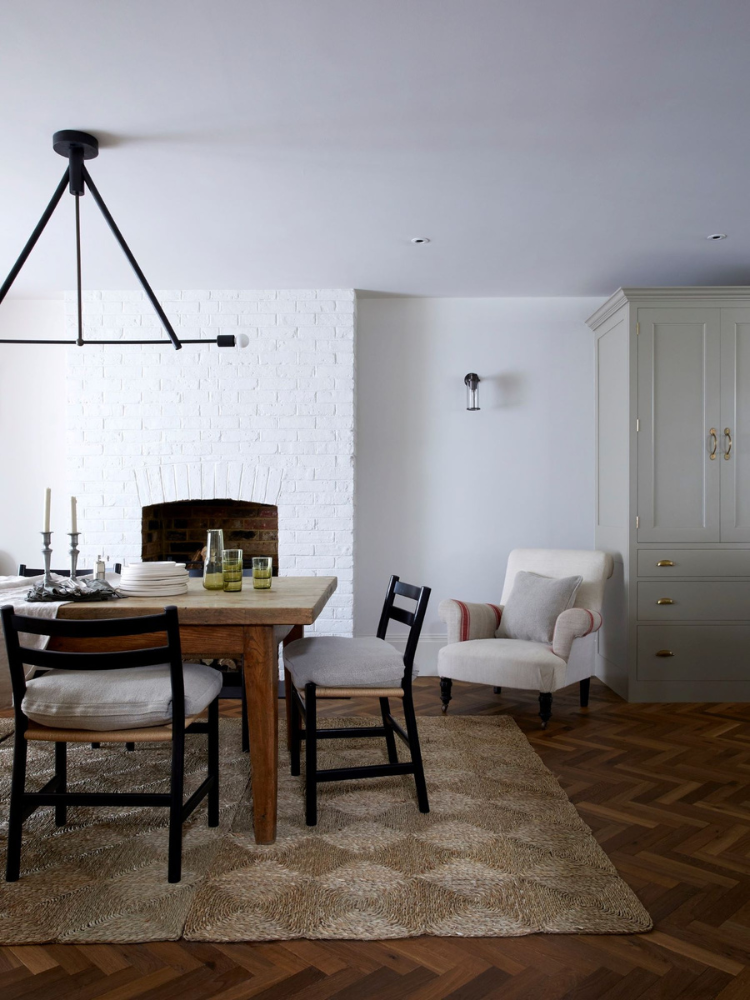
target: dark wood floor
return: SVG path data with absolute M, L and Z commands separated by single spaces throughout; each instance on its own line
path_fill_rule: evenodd
M 69 1000 L 169 1000 L 240 1000 L 244 998 L 318 1000 L 402 1000 L 469 1000 L 521 998 L 583 1000 L 750 1000 L 750 705 L 627 705 L 595 682 L 589 710 L 579 710 L 574 689 L 555 697 L 554 715 L 546 733 L 538 728 L 536 697 L 530 692 L 497 697 L 489 687 L 455 684 L 451 712 L 477 714 L 511 713 L 561 782 L 619 870 L 652 913 L 656 930 L 643 936 L 536 936 L 512 939 L 416 939 L 375 943 L 298 941 L 275 944 L 214 945 L 175 943 L 122 946 L 0 948 L 0 996 L 5 1000 Z M 419 714 L 439 713 L 436 679 L 418 681 Z M 367 714 L 376 706 L 354 701 L 328 706 L 337 714 Z M 226 714 L 236 714 L 236 703 L 226 703 Z

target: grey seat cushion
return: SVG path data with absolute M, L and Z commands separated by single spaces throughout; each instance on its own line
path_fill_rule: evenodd
M 296 687 L 301 688 L 311 681 L 322 687 L 397 687 L 403 679 L 404 667 L 402 655 L 386 641 L 373 637 L 352 638 L 329 636 L 321 636 L 296 640 L 284 648 L 284 664 L 291 674 Z
M 495 633 L 496 637 L 546 643 L 552 643 L 555 624 L 560 614 L 574 605 L 576 595 L 582 581 L 581 575 L 562 578 L 548 578 L 532 572 L 520 571 L 516 575 L 513 588 L 503 608 L 501 621 Z
M 27 689 L 21 708 L 30 720 L 46 726 L 104 731 L 157 726 L 169 723 L 172 717 L 172 698 L 169 667 L 167 663 L 147 667 L 92 671 L 52 670 L 27 682 Z M 198 714 L 216 698 L 222 686 L 222 674 L 213 668 L 193 663 L 184 663 L 185 716 Z

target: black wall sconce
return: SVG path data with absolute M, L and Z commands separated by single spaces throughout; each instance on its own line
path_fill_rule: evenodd
M 478 403 L 478 387 L 480 380 L 479 376 L 475 373 L 468 373 L 463 380 L 467 388 L 467 410 L 472 411 L 476 411 L 480 410 Z
M 180 339 L 175 332 L 86 168 L 83 161 L 98 157 L 99 143 L 95 136 L 77 130 L 63 130 L 53 134 L 53 150 L 68 159 L 68 166 L 52 198 L 0 290 L 0 304 L 4 299 L 58 205 L 67 185 L 75 200 L 75 230 L 76 242 L 77 340 L 52 340 L 0 339 L 0 343 L 73 344 L 115 344 L 121 347 L 130 344 L 164 344 L 165 340 L 84 340 L 82 313 L 81 234 L 79 199 L 87 188 L 136 275 L 146 295 L 158 316 L 174 348 L 178 351 L 184 344 L 201 343 L 215 343 L 221 347 L 235 347 L 235 335 L 219 335 L 214 338 L 200 338 Z

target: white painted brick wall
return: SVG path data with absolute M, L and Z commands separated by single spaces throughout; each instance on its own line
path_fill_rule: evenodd
M 339 588 L 312 631 L 351 636 L 353 629 L 356 299 L 353 290 L 323 289 L 294 291 L 176 291 L 156 293 L 179 336 L 196 337 L 229 333 L 247 338 L 247 346 L 228 349 L 188 344 L 178 352 L 168 345 L 70 347 L 67 357 L 67 436 L 71 491 L 78 496 L 81 562 L 87 565 L 100 552 L 116 562 L 141 557 L 141 507 L 152 489 L 154 501 L 226 496 L 237 499 L 265 499 L 264 490 L 276 491 L 279 519 L 279 558 L 281 575 L 337 575 Z M 142 293 L 103 291 L 84 294 L 84 328 L 89 337 L 123 340 L 166 336 Z M 67 298 L 67 323 L 75 325 L 75 303 Z

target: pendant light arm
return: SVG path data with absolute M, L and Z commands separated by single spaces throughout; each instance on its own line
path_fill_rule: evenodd
M 181 349 L 182 345 L 142 271 L 92 180 L 90 175 L 84 164 L 82 168 L 84 181 L 107 223 L 129 262 L 154 309 L 159 317 L 176 350 Z M 64 183 L 67 179 L 67 171 L 64 180 Z
M 0 289 L 0 303 L 3 301 L 46 226 L 57 206 L 64 192 L 69 180 L 69 169 L 67 168 L 54 194 L 32 234 Z
M 78 328 L 76 344 L 82 347 L 84 343 L 83 334 L 82 293 L 82 271 L 81 248 L 80 205 L 80 196 L 77 192 L 75 195 L 75 223 L 76 245 L 76 282 L 77 304 L 77 320 Z

